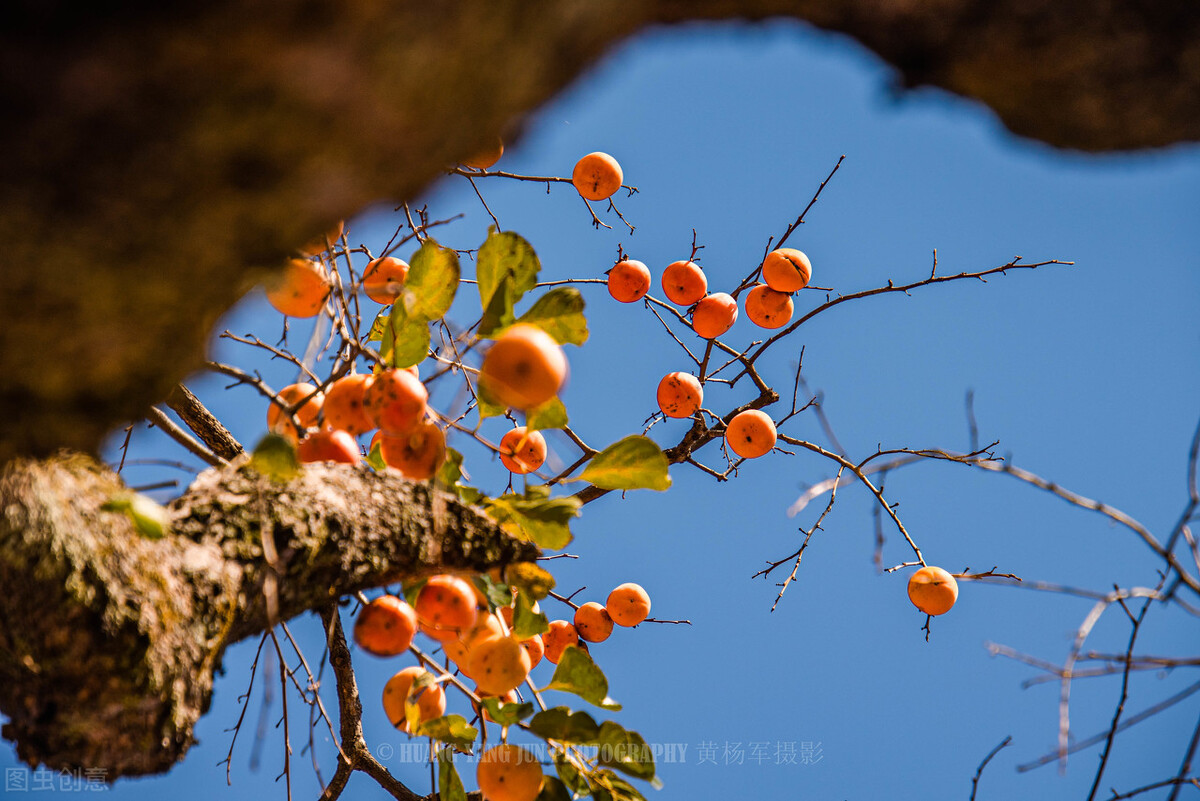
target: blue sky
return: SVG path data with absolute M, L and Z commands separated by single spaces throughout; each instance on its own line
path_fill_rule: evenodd
M 1086 157 L 1014 139 L 985 108 L 934 91 L 895 96 L 888 68 L 852 42 L 792 24 L 690 28 L 649 32 L 623 47 L 531 119 L 498 166 L 519 173 L 568 175 L 576 158 L 595 149 L 613 153 L 640 194 L 618 203 L 637 230 L 596 231 L 573 189 L 486 179 L 479 186 L 504 227 L 530 239 L 542 259 L 544 279 L 601 277 L 621 245 L 655 272 L 688 255 L 694 227 L 711 290 L 730 291 L 801 209 L 842 154 L 847 160 L 790 243 L 811 256 L 815 283 L 843 293 L 927 276 L 936 247 L 942 274 L 997 266 L 1016 256 L 1077 262 L 843 305 L 811 321 L 765 360 L 763 375 L 787 397 L 801 345 L 806 376 L 847 450 L 860 459 L 877 446 L 967 448 L 964 394 L 973 389 L 981 437 L 1014 463 L 1125 510 L 1163 537 L 1184 505 L 1187 446 L 1200 414 L 1200 339 L 1198 335 L 1200 150 L 1191 145 L 1149 155 Z M 987 652 L 992 641 L 1060 664 L 1090 601 L 993 586 L 964 585 L 956 609 L 935 621 L 929 644 L 904 593 L 905 574 L 876 574 L 870 496 L 857 487 L 844 489 L 775 613 L 773 582 L 750 578 L 765 562 L 792 553 L 814 510 L 789 520 L 785 510 L 807 485 L 833 476 L 831 464 L 804 452 L 747 462 L 735 481 L 721 484 L 687 466 L 672 467 L 672 490 L 608 496 L 585 508 L 569 552 L 581 558 L 554 562 L 560 588 L 601 603 L 613 585 L 634 580 L 651 592 L 656 617 L 689 618 L 694 625 L 623 629 L 592 651 L 624 708 L 617 719 L 652 742 L 685 746 L 683 761 L 659 766 L 665 787 L 648 798 L 793 797 L 805 798 L 966 797 L 978 761 L 1008 734 L 1014 739 L 984 773 L 978 798 L 1083 798 L 1092 780 L 1098 749 L 1073 756 L 1064 775 L 1051 765 L 1022 775 L 1014 769 L 1055 747 L 1059 685 L 1019 686 L 1037 671 Z M 1098 590 L 1155 584 L 1158 562 L 1131 533 L 1008 478 L 944 464 L 923 464 L 891 475 L 885 491 L 930 561 L 957 572 L 969 566 Z M 689 369 L 687 358 L 640 305 L 618 305 L 599 285 L 583 287 L 592 337 L 583 348 L 568 348 L 572 376 L 563 396 L 577 431 L 594 446 L 640 431 L 663 373 Z M 227 791 L 222 766 L 255 644 L 232 648 L 196 746 L 168 777 L 119 781 L 110 792 L 122 798 L 283 796 L 276 701 L 257 772 L 248 767 L 261 686 L 255 692 Z M 1194 697 L 1119 737 L 1103 784 L 1124 790 L 1175 774 L 1200 705 Z M 437 235 L 454 248 L 477 247 L 490 222 L 465 180 L 446 178 L 423 199 L 434 218 L 466 214 Z M 224 381 L 198 376 L 193 386 L 244 442 L 261 436 L 265 406 L 249 389 L 222 392 Z M 396 748 L 407 738 L 389 728 L 375 699 L 389 675 L 409 662 L 358 659 L 368 744 Z M 1074 683 L 1071 722 L 1080 738 L 1106 728 L 1120 689 L 1117 676 Z M 1142 653 L 1185 654 L 1196 643 L 1194 618 L 1156 606 L 1138 639 Z M 1195 680 L 1181 671 L 1135 675 L 1126 709 L 1136 713 Z M 218 327 L 275 335 L 279 319 L 254 291 Z M 350 222 L 350 239 L 379 248 L 398 222 L 387 202 Z M 1089 648 L 1122 651 L 1129 627 L 1115 608 L 1096 626 Z M 133 455 L 190 459 L 154 434 L 138 432 Z M 710 387 L 705 406 L 723 412 L 750 398 L 750 389 Z M 427 792 L 427 770 L 396 758 L 388 767 L 418 791 Z M 318 793 L 307 756 L 294 758 L 296 798 Z M 783 431 L 827 445 L 814 416 L 805 412 Z M 498 494 L 504 474 L 477 454 L 472 475 Z M 687 423 L 673 420 L 650 431 L 662 445 L 674 444 Z M 738 346 L 763 337 L 743 316 L 727 340 Z M 566 437 L 550 435 L 552 457 L 569 463 L 576 455 Z M 885 564 L 908 559 L 897 534 L 887 531 Z M 214 341 L 220 357 L 250 366 L 254 355 Z M 296 622 L 312 658 L 320 651 L 311 619 Z M 276 387 L 296 378 L 276 362 L 261 368 Z M 385 797 L 360 775 L 350 785 L 355 798 Z M 128 473 L 131 483 L 164 478 L 161 468 Z M 811 309 L 823 296 L 806 290 L 796 306 Z M 697 455 L 714 467 L 721 457 L 712 444 Z M 467 291 L 453 313 L 471 322 Z M 791 751 L 815 763 L 775 764 Z M 328 776 L 334 765 L 326 742 L 319 749 Z M 291 738 L 298 751 L 308 733 L 297 724 Z M 504 425 L 492 420 L 483 430 L 497 440 Z M 0 767 L 17 764 L 6 747 Z

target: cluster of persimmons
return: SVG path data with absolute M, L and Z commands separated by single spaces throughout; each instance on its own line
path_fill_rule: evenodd
M 377 656 L 396 656 L 409 650 L 418 632 L 437 642 L 458 673 L 475 682 L 474 698 L 518 702 L 518 691 L 541 659 L 557 664 L 567 648 L 605 641 L 617 626 L 636 626 L 648 617 L 651 599 L 639 585 L 630 583 L 614 588 L 603 605 L 591 601 L 575 607 L 574 619 L 543 622 L 543 633 L 519 638 L 514 632 L 513 617 L 521 590 L 511 586 L 512 604 L 492 606 L 473 578 L 443 573 L 420 583 L 410 601 L 386 593 L 362 608 L 353 631 L 357 645 Z M 446 460 L 445 421 L 429 408 L 429 395 L 416 367 L 396 368 L 381 361 L 370 374 L 351 371 L 320 387 L 304 381 L 282 388 L 267 410 L 268 429 L 294 443 L 300 460 L 357 463 L 363 458 L 357 438 L 375 431 L 367 452 L 412 481 L 430 480 Z M 739 318 L 738 295 L 744 291 L 744 312 L 753 325 L 772 330 L 787 326 L 794 314 L 793 294 L 809 285 L 813 268 L 806 253 L 782 246 L 766 255 L 757 274 L 763 283 L 744 284 L 731 293 L 710 291 L 704 270 L 691 258 L 666 265 L 659 282 L 668 301 L 684 308 L 695 334 L 710 341 L 725 335 Z M 566 379 L 568 366 L 562 348 L 544 328 L 519 321 L 502 330 L 487 349 L 477 373 L 478 388 L 492 403 L 527 413 L 556 398 Z M 326 309 L 337 279 L 321 256 L 344 234 L 340 225 L 320 241 L 306 246 L 267 290 L 268 301 L 285 316 L 312 317 Z M 414 665 L 400 670 L 385 685 L 382 707 L 391 723 L 402 732 L 446 714 L 445 679 Z M 502 744 L 482 753 L 477 772 L 479 787 L 489 801 L 533 801 L 543 786 L 542 768 L 533 756 L 517 746 Z M 739 457 L 750 460 L 770 453 L 777 443 L 776 425 L 766 412 L 750 408 L 732 417 L 725 425 L 725 445 Z M 622 187 L 623 173 L 614 157 L 597 151 L 578 160 L 570 180 L 583 199 L 606 200 Z M 931 616 L 946 613 L 958 598 L 955 578 L 940 567 L 921 567 L 910 579 L 907 592 L 914 606 Z M 497 448 L 502 465 L 515 475 L 538 471 L 548 456 L 543 433 L 517 425 L 504 434 Z M 657 388 L 658 409 L 668 418 L 692 418 L 703 412 L 702 380 L 682 370 L 664 375 Z M 368 262 L 357 290 L 384 306 L 399 302 L 411 267 L 403 260 L 387 255 Z M 607 289 L 614 300 L 631 304 L 646 297 L 653 280 L 647 265 L 623 255 L 607 274 Z M 503 142 L 463 164 L 485 172 L 503 155 Z M 490 721 L 486 708 L 476 705 L 476 715 Z M 523 599 L 537 613 L 535 600 Z

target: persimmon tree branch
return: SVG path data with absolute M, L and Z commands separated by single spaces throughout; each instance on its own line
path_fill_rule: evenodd
M 213 674 L 227 645 L 267 630 L 272 623 L 323 607 L 349 593 L 447 569 L 475 571 L 538 557 L 538 548 L 507 535 L 479 510 L 462 504 L 454 495 L 361 466 L 310 465 L 290 481 L 276 481 L 259 474 L 245 461 L 201 474 L 187 492 L 165 509 L 168 533 L 159 540 L 143 536 L 133 515 L 108 504 L 128 492 L 115 474 L 85 457 L 76 455 L 41 462 L 12 461 L 0 473 L 0 587 L 0 709 L 9 719 L 3 730 L 23 761 L 56 769 L 84 765 L 106 768 L 108 778 L 161 772 L 173 766 L 191 746 L 193 726 L 210 702 Z

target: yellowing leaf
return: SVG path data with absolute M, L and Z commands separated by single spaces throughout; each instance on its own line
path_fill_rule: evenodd
M 639 435 L 631 435 L 611 445 L 591 460 L 579 478 L 603 489 L 616 490 L 649 489 L 663 491 L 671 486 L 666 456 L 652 439 Z
M 585 305 L 583 297 L 577 289 L 570 287 L 558 287 L 542 295 L 533 306 L 518 318 L 518 322 L 531 323 L 545 330 L 560 344 L 582 345 L 588 338 L 587 322 L 583 314 Z

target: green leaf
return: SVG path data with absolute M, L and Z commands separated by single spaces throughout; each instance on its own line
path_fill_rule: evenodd
M 518 318 L 518 322 L 530 323 L 543 329 L 561 345 L 565 344 L 582 345 L 588 338 L 587 322 L 583 314 L 585 304 L 582 295 L 577 289 L 570 287 L 558 287 L 542 295 L 533 306 Z
M 498 608 L 508 606 L 512 600 L 512 593 L 508 585 L 494 580 L 486 574 L 479 574 L 474 577 L 474 584 L 484 595 L 488 602 L 489 611 L 494 611 Z
M 572 794 L 561 780 L 553 776 L 545 776 L 541 791 L 534 801 L 571 801 Z
M 574 793 L 587 796 L 591 791 L 587 779 L 567 757 L 564 753 L 557 751 L 552 754 L 557 774 L 565 786 Z
M 603 489 L 616 490 L 649 489 L 663 491 L 671 486 L 666 456 L 652 439 L 639 435 L 631 435 L 611 445 L 591 460 L 579 478 Z
M 524 495 L 509 494 L 487 501 L 484 508 L 504 529 L 514 535 L 533 542 L 542 548 L 559 549 L 566 547 L 573 539 L 569 529 L 570 520 L 579 515 L 580 501 L 572 496 L 549 498 L 550 488 L 543 485 L 535 485 L 527 488 Z
M 377 441 L 371 449 L 366 459 L 367 462 L 377 473 L 384 470 L 388 467 L 382 458 L 380 445 Z
M 614 768 L 634 777 L 648 781 L 655 781 L 655 769 L 652 752 L 642 737 L 636 732 L 629 731 L 612 721 L 604 721 L 599 728 L 598 741 L 600 748 L 598 752 L 599 764 Z
M 455 449 L 447 447 L 445 459 L 436 476 L 436 482 L 441 487 L 453 491 L 458 485 L 459 481 L 463 476 L 461 468 L 463 461 L 463 455 Z
M 608 683 L 604 674 L 587 653 L 575 645 L 569 645 L 564 651 L 549 684 L 544 690 L 557 690 L 572 693 L 597 706 L 611 710 L 620 710 L 622 706 L 608 697 Z
M 405 582 L 402 587 L 402 591 L 405 601 L 411 606 L 415 607 L 417 598 L 421 590 L 426 584 L 428 579 L 420 579 L 409 582 Z
M 294 445 L 287 439 L 275 434 L 267 434 L 256 446 L 249 462 L 249 467 L 275 481 L 284 482 L 291 480 L 300 474 L 301 468 Z
M 467 723 L 461 715 L 452 714 L 432 719 L 420 724 L 413 730 L 414 736 L 427 736 L 440 741 L 448 743 L 460 749 L 468 749 L 478 736 L 478 731 Z
M 482 308 L 487 318 L 492 311 L 497 323 L 506 316 L 511 319 L 505 325 L 511 322 L 512 307 L 523 295 L 535 286 L 541 266 L 535 251 L 527 241 L 513 232 L 499 233 L 489 227 L 489 234 L 476 256 L 476 275 Z M 481 325 L 479 336 L 492 336 L 492 330 Z
M 534 611 L 527 593 L 519 592 L 516 598 L 516 604 L 513 616 L 512 632 L 517 639 L 522 640 L 544 633 L 549 629 L 548 620 L 545 614 L 539 611 Z
M 405 307 L 411 317 L 425 321 L 437 319 L 445 314 L 450 308 L 459 284 L 460 270 L 457 254 L 452 250 L 441 246 L 432 239 L 427 239 L 410 260 L 410 269 L 404 283 L 403 302 L 394 305 Z
M 367 337 L 367 342 L 377 342 L 382 340 L 385 328 L 392 310 L 392 306 L 386 306 L 377 313 Z
M 611 771 L 603 769 L 596 769 L 590 775 L 593 793 L 597 801 L 646 801 L 643 795 L 634 787 Z
M 539 601 L 547 597 L 556 584 L 554 577 L 535 562 L 517 562 L 509 565 L 505 571 L 505 579 L 509 584 L 518 588 L 520 595 L 524 595 L 531 601 Z
M 409 315 L 404 304 L 398 302 L 392 305 L 388 321 L 384 325 L 381 339 L 380 356 L 384 364 L 399 368 L 409 367 L 423 361 L 428 354 L 431 338 L 428 322 L 420 315 Z
M 527 411 L 526 426 L 528 431 L 566 428 L 568 424 L 567 410 L 561 400 L 556 396 L 539 406 Z
M 485 306 L 478 329 L 478 334 L 482 337 L 496 337 L 515 322 L 515 314 L 514 309 L 515 299 L 512 290 L 512 281 L 509 276 L 505 275 L 500 278 L 498 285 Z
M 486 697 L 481 699 L 489 717 L 495 722 L 502 726 L 512 725 L 532 715 L 534 710 L 533 702 L 515 703 L 504 703 L 502 699 L 493 697 Z
M 452 761 L 452 752 L 450 748 L 441 748 L 438 753 L 439 770 L 438 791 L 439 801 L 467 801 L 467 796 L 461 779 Z
M 559 706 L 537 713 L 529 723 L 531 731 L 542 738 L 555 740 L 559 742 L 583 745 L 595 745 L 600 743 L 600 728 L 592 717 L 585 712 L 573 712 L 567 707 Z
M 129 492 L 116 494 L 100 508 L 105 511 L 122 512 L 127 515 L 139 533 L 144 537 L 155 540 L 160 539 L 166 534 L 169 526 L 169 516 L 166 509 L 150 498 L 142 494 Z

